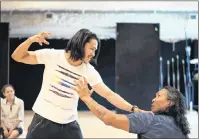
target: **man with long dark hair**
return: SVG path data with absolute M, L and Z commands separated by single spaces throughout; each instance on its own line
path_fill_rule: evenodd
M 100 49 L 99 40 L 96 34 L 93 33 L 87 29 L 81 29 L 70 39 L 65 49 L 66 50 L 44 49 L 33 51 L 28 51 L 28 50 L 32 43 L 36 42 L 42 45 L 42 43 L 49 45 L 45 38 L 51 34 L 48 32 L 42 32 L 33 36 L 29 38 L 17 47 L 15 51 L 13 52 L 12 57 L 15 61 L 27 64 L 44 64 L 45 68 L 43 76 L 43 81 L 41 89 L 39 94 L 33 107 L 35 114 L 31 123 L 28 130 L 27 138 L 48 138 L 52 137 L 77 138 L 82 138 L 82 134 L 79 125 L 77 121 L 77 108 L 79 96 L 71 87 L 75 85 L 74 81 L 82 77 L 87 78 L 90 86 L 100 95 L 105 98 L 111 103 L 117 107 L 124 110 L 129 111 L 134 111 L 136 112 L 143 111 L 130 104 L 123 99 L 118 95 L 108 88 L 103 82 L 99 74 L 95 69 L 95 68 L 89 63 L 92 59 L 95 63 Z
M 152 101 L 151 109 L 154 114 L 148 113 L 134 113 L 123 115 L 125 114 L 115 114 L 99 104 L 89 96 L 90 91 L 87 86 L 87 82 L 84 77 L 84 80 L 80 79 L 80 80 L 76 82 L 77 86 L 72 88 L 79 94 L 81 100 L 85 103 L 95 116 L 96 116 L 106 124 L 125 131 L 138 134 L 138 138 L 159 138 L 157 139 L 164 138 L 179 138 L 181 139 L 188 138 L 188 135 L 190 132 L 188 121 L 185 116 L 186 110 L 185 104 L 184 97 L 178 90 L 168 85 L 158 92 L 157 92 L 155 97 Z

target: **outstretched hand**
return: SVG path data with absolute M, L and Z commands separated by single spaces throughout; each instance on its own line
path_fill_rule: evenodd
M 81 99 L 85 97 L 91 96 L 91 95 L 93 91 L 93 89 L 89 90 L 87 81 L 85 77 L 81 78 L 80 79 L 76 81 L 76 86 L 72 87 L 71 88 L 77 92 L 80 98 Z
M 36 42 L 40 44 L 42 47 L 42 43 L 47 44 L 45 45 L 49 45 L 49 43 L 50 42 L 46 41 L 45 37 L 47 37 L 51 35 L 51 33 L 49 32 L 41 32 L 35 35 L 30 37 L 29 40 L 32 42 L 30 43 Z

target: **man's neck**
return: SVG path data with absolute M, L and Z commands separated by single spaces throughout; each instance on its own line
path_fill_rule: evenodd
M 160 111 L 155 113 L 156 115 L 160 115 L 173 116 L 169 113 L 164 111 Z
M 70 58 L 70 52 L 69 52 L 67 53 L 66 54 L 66 58 L 69 64 L 73 66 L 78 66 L 82 64 L 84 62 L 81 60 L 74 61 L 74 60 Z

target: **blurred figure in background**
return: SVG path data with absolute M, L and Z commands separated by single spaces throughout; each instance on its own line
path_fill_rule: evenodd
M 23 100 L 20 99 L 15 96 L 15 91 L 13 86 L 9 84 L 4 86 L 3 87 L 1 91 L 3 94 L 3 95 L 5 98 L 1 100 L 1 136 L 4 138 L 16 138 L 20 135 L 22 134 L 23 130 L 24 111 L 24 104 Z

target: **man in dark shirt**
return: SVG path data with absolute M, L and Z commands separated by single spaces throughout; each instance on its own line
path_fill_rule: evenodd
M 94 100 L 90 96 L 90 90 L 88 89 L 88 85 L 85 78 L 80 80 L 75 84 L 78 86 L 72 88 L 77 91 L 79 95 L 81 100 L 85 103 L 92 112 L 92 113 L 106 124 L 116 128 L 124 130 L 128 132 L 138 134 L 138 138 L 167 138 L 179 138 L 181 139 L 188 138 L 188 134 L 190 133 L 189 126 L 187 119 L 185 116 L 186 109 L 183 95 L 176 89 L 172 87 L 168 86 L 164 87 L 163 89 L 156 93 L 155 97 L 152 101 L 151 110 L 153 113 L 138 112 L 125 115 L 123 114 L 115 114 L 99 104 Z

